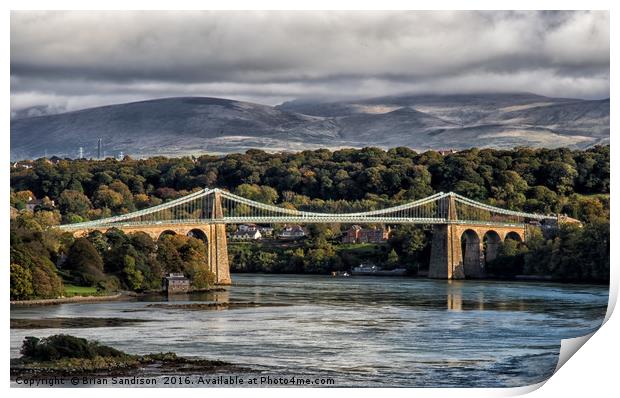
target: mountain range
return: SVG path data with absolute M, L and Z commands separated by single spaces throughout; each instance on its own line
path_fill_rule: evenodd
M 252 148 L 274 151 L 293 151 L 307 149 L 376 146 L 385 148 L 405 146 L 418 150 L 435 149 L 462 149 L 472 147 L 508 148 L 517 146 L 586 148 L 593 145 L 609 143 L 610 127 L 610 99 L 592 100 L 547 97 L 526 93 L 488 93 L 484 94 L 386 96 L 359 100 L 332 101 L 312 100 L 296 100 L 273 106 L 211 97 L 175 97 L 98 107 L 63 113 L 32 117 L 19 117 L 33 112 L 23 111 L 11 120 L 11 160 L 57 155 L 75 158 L 81 146 L 85 157 L 97 157 L 97 140 L 101 137 L 105 156 L 117 156 L 120 152 L 136 157 L 162 155 L 171 156 L 239 152 Z

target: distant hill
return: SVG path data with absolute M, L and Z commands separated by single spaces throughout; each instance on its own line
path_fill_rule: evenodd
M 81 145 L 87 158 L 96 156 L 97 139 L 102 138 L 106 155 L 115 156 L 121 152 L 132 156 L 179 155 L 238 152 L 253 148 L 275 151 L 304 149 L 375 146 L 385 147 L 408 146 L 418 150 L 450 148 L 459 149 L 475 146 L 501 148 L 523 145 L 542 147 L 584 147 L 609 142 L 609 100 L 588 100 L 551 98 L 530 94 L 478 94 L 474 95 L 422 95 L 379 97 L 355 101 L 328 102 L 318 101 L 290 101 L 276 107 L 224 99 L 203 97 L 169 98 L 106 106 L 59 114 L 34 117 L 19 117 L 23 112 L 11 121 L 11 159 L 20 159 L 54 155 L 76 157 Z

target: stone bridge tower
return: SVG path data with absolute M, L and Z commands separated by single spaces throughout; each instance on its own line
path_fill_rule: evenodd
M 224 223 L 219 224 L 216 223 L 212 224 L 208 224 L 208 260 L 209 270 L 215 274 L 216 278 L 216 283 L 222 285 L 229 285 L 231 282 L 228 257 L 226 227 Z M 214 198 L 212 212 L 212 219 L 217 220 L 221 220 L 224 216 L 221 201 L 221 193 L 217 190 L 214 194 Z
M 461 245 L 461 236 L 457 232 L 456 224 L 450 223 L 458 220 L 455 199 L 453 194 L 441 200 L 447 201 L 447 219 L 450 221 L 446 224 L 438 224 L 433 226 L 433 233 L 431 249 L 431 255 L 428 278 L 445 279 L 464 279 L 465 275 L 463 267 L 463 259 Z

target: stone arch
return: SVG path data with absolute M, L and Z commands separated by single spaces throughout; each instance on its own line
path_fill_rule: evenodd
M 201 229 L 197 228 L 196 228 L 189 230 L 186 235 L 189 237 L 193 237 L 197 239 L 202 240 L 206 245 L 208 242 L 208 237 L 206 232 Z
M 504 239 L 510 239 L 515 240 L 518 242 L 523 242 L 523 240 L 521 236 L 518 232 L 512 231 L 511 231 L 507 233 Z
M 159 235 L 158 240 L 162 239 L 164 236 L 171 235 L 175 235 L 178 234 L 174 231 L 172 230 L 163 230 Z
M 480 237 L 476 231 L 472 229 L 466 229 L 461 236 L 461 247 L 463 255 L 463 268 L 465 277 L 477 277 L 481 276 L 483 270 L 482 268 L 483 264 L 482 260 L 482 254 L 481 241 Z
M 487 263 L 493 260 L 498 256 L 502 241 L 502 239 L 498 232 L 493 230 L 489 230 L 484 234 L 483 239 L 483 244 L 484 258 L 486 263 Z

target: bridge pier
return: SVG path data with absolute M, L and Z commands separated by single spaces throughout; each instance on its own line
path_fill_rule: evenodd
M 463 264 L 463 256 L 461 246 L 461 235 L 457 229 L 456 225 L 448 223 L 448 224 L 433 225 L 433 234 L 431 250 L 431 255 L 428 278 L 445 279 L 465 279 L 465 274 Z M 447 213 L 447 220 L 452 221 L 457 220 L 457 212 L 454 194 L 442 199 Z
M 433 233 L 431 249 L 431 256 L 428 277 L 436 279 L 464 279 L 465 275 L 461 245 L 461 236 L 458 232 L 456 225 L 448 224 L 438 225 L 433 226 Z
M 227 245 L 226 224 L 220 223 L 209 224 L 209 235 L 208 254 L 209 268 L 216 276 L 216 283 L 219 285 L 231 285 L 229 266 Z M 222 220 L 224 216 L 221 200 L 221 194 L 219 190 L 214 193 L 214 198 L 211 217 L 216 220 Z
M 216 277 L 216 284 L 221 285 L 230 285 L 231 281 L 228 258 L 226 228 L 224 224 L 208 224 L 208 263 L 209 269 Z

